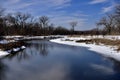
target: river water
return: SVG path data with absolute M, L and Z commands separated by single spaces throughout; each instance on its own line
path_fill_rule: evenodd
M 95 52 L 91 51 L 84 47 L 79 47 L 71 46 L 60 44 L 53 43 L 48 41 L 34 40 L 32 41 L 28 41 L 27 43 L 29 44 L 27 48 L 24 50 L 15 54 L 10 55 L 0 60 L 0 80 L 120 80 L 120 63 L 116 61 L 102 56 Z

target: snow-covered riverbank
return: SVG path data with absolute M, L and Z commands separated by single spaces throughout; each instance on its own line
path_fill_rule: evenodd
M 52 42 L 59 43 L 60 44 L 64 44 L 68 45 L 75 46 L 87 47 L 89 50 L 94 51 L 100 54 L 101 54 L 106 57 L 112 58 L 118 61 L 120 61 L 120 52 L 116 51 L 115 48 L 117 47 L 103 45 L 90 44 L 82 43 L 76 43 L 76 40 L 84 40 L 87 38 L 84 38 L 80 37 L 82 38 L 78 37 L 74 38 L 75 37 L 69 38 L 71 37 L 64 37 L 66 38 L 62 38 L 50 40 Z M 91 39 L 89 38 L 88 38 L 86 39 Z
M 9 54 L 11 54 L 6 51 L 1 51 L 0 49 L 0 58 L 5 56 Z
M 27 47 L 24 46 L 20 46 L 22 47 L 15 48 L 5 51 L 0 50 L 0 58 L 10 54 L 13 52 L 17 52 L 21 50 L 23 50 Z

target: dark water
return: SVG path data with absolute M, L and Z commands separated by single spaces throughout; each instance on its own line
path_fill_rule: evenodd
M 13 55 L 10 55 L 0 60 L 0 80 L 120 80 L 120 63 L 114 60 L 109 59 L 102 56 L 94 52 L 87 50 L 87 48 L 80 47 L 76 47 L 58 44 L 47 41 L 40 41 L 36 40 L 38 41 L 32 41 L 28 42 L 31 44 L 25 50 L 20 52 Z

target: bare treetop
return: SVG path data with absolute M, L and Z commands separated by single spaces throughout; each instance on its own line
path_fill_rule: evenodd
M 72 30 L 73 32 L 76 25 L 77 27 L 77 21 L 73 21 L 69 23 L 72 28 Z

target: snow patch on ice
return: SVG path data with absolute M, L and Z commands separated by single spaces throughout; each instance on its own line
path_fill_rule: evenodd
M 25 46 L 21 46 L 21 49 L 25 49 L 26 47 Z
M 16 52 L 20 50 L 20 48 L 13 48 L 13 51 Z

